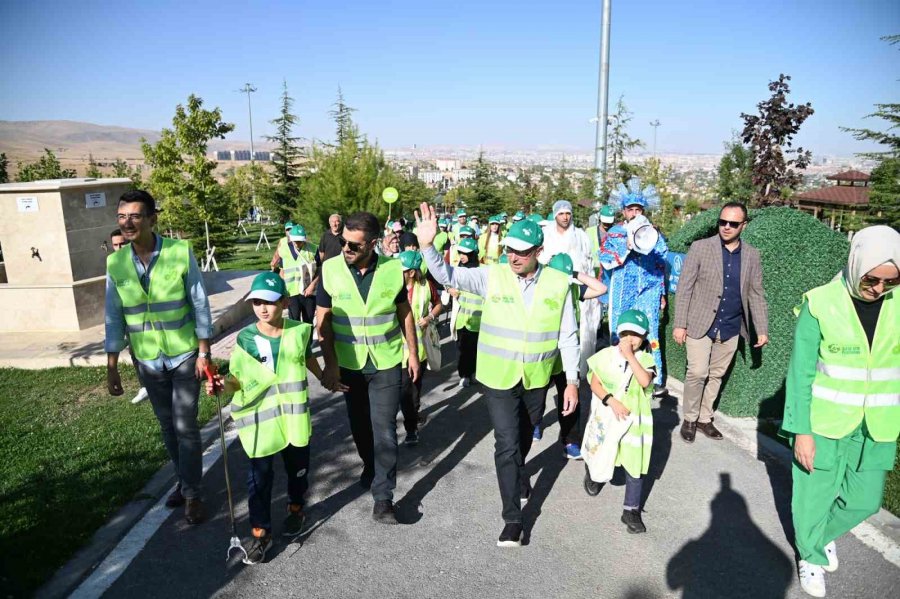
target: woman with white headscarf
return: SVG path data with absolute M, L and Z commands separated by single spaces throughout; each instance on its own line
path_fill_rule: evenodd
M 798 315 L 793 351 L 787 377 L 783 429 L 791 437 L 794 451 L 792 510 L 801 586 L 810 596 L 825 597 L 824 572 L 833 572 L 838 566 L 835 541 L 881 508 L 886 475 L 893 467 L 900 424 L 900 291 L 900 233 L 888 226 L 874 226 L 861 230 L 853 239 L 847 266 L 833 281 L 806 293 Z

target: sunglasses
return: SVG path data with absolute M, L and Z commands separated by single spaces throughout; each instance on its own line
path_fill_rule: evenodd
M 536 249 L 535 247 L 530 248 L 526 250 L 516 250 L 508 246 L 507 245 L 506 250 L 506 254 L 512 254 L 519 257 L 525 258 L 530 256 Z
M 864 287 L 873 287 L 881 283 L 884 285 L 884 289 L 887 290 L 892 289 L 900 285 L 900 277 L 889 279 L 885 279 L 868 275 L 863 275 L 860 280 L 860 285 Z
M 340 244 L 342 248 L 346 247 L 352 252 L 357 253 L 361 251 L 369 241 L 360 243 L 348 241 L 342 237 L 338 238 Z
M 724 227 L 729 226 L 735 229 L 741 226 L 745 221 L 734 221 L 722 219 L 718 219 L 718 227 Z

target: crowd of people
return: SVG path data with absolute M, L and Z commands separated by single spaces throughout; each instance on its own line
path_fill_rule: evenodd
M 533 492 L 524 465 L 533 442 L 542 438 L 547 396 L 554 388 L 561 452 L 566 458 L 585 461 L 584 491 L 595 496 L 621 467 L 626 480 L 621 521 L 629 533 L 644 533 L 642 481 L 653 459 L 653 399 L 666 393 L 659 320 L 666 309 L 666 239 L 648 218 L 659 203 L 655 189 L 634 179 L 614 190 L 591 228 L 577 227 L 569 201 L 555 201 L 550 214 L 490 214 L 483 226 L 463 208 L 444 218 L 423 203 L 411 218 L 380 223 L 370 212 L 331 216 L 318 246 L 308 240 L 303 223 L 287 222 L 268 271 L 256 276 L 246 300 L 252 303 L 255 322 L 240 330 L 228 373 L 207 381 L 207 391 L 233 393 L 232 416 L 249 463 L 248 498 L 252 533 L 246 562 L 259 564 L 274 541 L 271 508 L 274 456 L 281 454 L 288 476 L 288 503 L 281 533 L 291 538 L 303 530 L 311 429 L 307 374 L 312 373 L 327 390 L 344 395 L 353 441 L 362 464 L 359 483 L 372 491 L 374 521 L 397 524 L 393 500 L 399 452 L 397 417 L 402 414 L 406 447 L 416 446 L 427 418 L 420 411 L 424 373 L 443 368 L 439 327 L 445 321 L 457 348 L 458 389 L 478 386 L 485 398 L 495 438 L 495 463 L 503 525 L 497 546 L 520 547 L 524 534 L 522 511 Z M 887 471 L 892 469 L 900 423 L 900 313 L 894 288 L 900 283 L 900 234 L 888 227 L 870 227 L 855 235 L 847 268 L 831 282 L 799 298 L 797 332 L 788 376 L 784 426 L 795 452 L 793 509 L 801 587 L 812 596 L 825 596 L 824 573 L 837 568 L 835 540 L 879 508 Z M 129 346 L 144 390 L 156 415 L 179 482 L 165 505 L 184 508 L 188 524 L 204 520 L 197 411 L 199 381 L 210 362 L 211 316 L 203 281 L 188 243 L 155 234 L 156 205 L 149 193 L 130 190 L 118 202 L 119 241 L 108 261 L 106 312 L 109 391 L 121 395 L 118 354 Z M 673 341 L 688 348 L 681 439 L 694 444 L 697 430 L 713 441 L 724 437 L 715 424 L 714 402 L 741 339 L 759 349 L 768 343 L 768 318 L 759 251 L 740 238 L 749 220 L 746 206 L 732 201 L 721 206 L 715 235 L 694 242 L 685 259 L 675 297 Z M 317 337 L 323 364 L 311 351 Z

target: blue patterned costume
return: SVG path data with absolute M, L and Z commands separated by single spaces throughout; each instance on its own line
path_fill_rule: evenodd
M 609 314 L 610 334 L 614 344 L 618 342 L 618 337 L 615 333 L 619 317 L 625 310 L 636 309 L 647 315 L 650 324 L 647 336 L 656 365 L 656 385 L 663 385 L 663 364 L 659 341 L 660 305 L 665 289 L 665 272 L 668 247 L 661 234 L 652 252 L 645 255 L 627 249 L 627 232 L 622 223 L 610 229 L 600 248 L 599 257 L 604 269 L 610 272 L 609 299 Z M 611 195 L 611 204 L 618 210 L 630 205 L 639 205 L 646 209 L 658 205 L 659 199 L 655 189 L 652 185 L 641 190 L 639 180 L 635 178 L 629 181 L 627 189 L 622 183 Z

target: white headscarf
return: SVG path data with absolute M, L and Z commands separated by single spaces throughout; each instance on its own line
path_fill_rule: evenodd
M 860 278 L 873 269 L 886 263 L 891 263 L 900 270 L 900 233 L 888 226 L 878 225 L 862 229 L 854 236 L 852 241 L 847 265 L 843 272 L 843 278 L 848 291 L 852 297 L 866 301 L 871 301 L 861 296 L 859 289 Z

